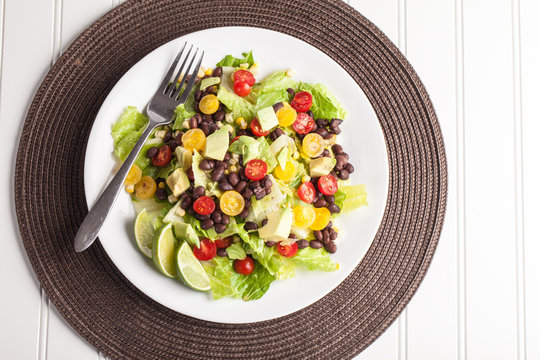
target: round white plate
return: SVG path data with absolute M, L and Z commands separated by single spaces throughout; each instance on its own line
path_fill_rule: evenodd
M 213 67 L 225 54 L 239 55 L 252 48 L 255 60 L 260 64 L 258 80 L 275 70 L 294 69 L 296 79 L 305 82 L 325 84 L 343 104 L 348 112 L 339 139 L 355 168 L 351 184 L 366 184 L 369 205 L 339 218 L 338 251 L 331 257 L 340 264 L 339 270 L 331 273 L 298 270 L 295 278 L 273 282 L 267 293 L 259 300 L 247 302 L 235 299 L 212 300 L 209 293 L 191 290 L 178 281 L 161 275 L 150 260 L 140 253 L 134 241 L 133 228 L 135 213 L 128 194 L 122 191 L 99 236 L 104 248 L 119 270 L 139 289 L 154 300 L 174 310 L 193 317 L 210 321 L 230 323 L 256 322 L 280 317 L 302 309 L 323 297 L 344 280 L 359 263 L 369 247 L 381 220 L 387 195 L 388 173 L 387 154 L 383 135 L 375 114 L 365 95 L 359 87 L 340 66 L 319 50 L 293 37 L 269 30 L 241 27 L 227 27 L 206 30 L 190 34 L 167 43 L 147 55 L 129 70 L 114 87 L 104 102 L 97 116 L 88 141 L 85 163 L 85 188 L 87 201 L 90 208 L 119 165 L 114 156 L 111 127 L 127 105 L 135 105 L 142 112 L 184 41 L 205 49 L 204 65 Z

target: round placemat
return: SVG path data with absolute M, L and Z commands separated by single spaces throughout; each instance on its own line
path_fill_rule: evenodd
M 417 75 L 401 53 L 379 29 L 343 1 L 233 0 L 160 0 L 156 1 L 128 1 L 101 18 L 75 40 L 46 76 L 31 105 L 23 130 L 17 155 L 15 180 L 16 208 L 23 243 L 35 273 L 53 304 L 73 328 L 87 341 L 112 359 L 344 359 L 353 357 L 375 340 L 396 318 L 418 287 L 431 261 L 443 222 L 447 192 L 446 165 L 442 136 L 431 102 Z M 365 92 L 375 110 L 386 140 L 390 168 L 387 206 L 377 234 L 363 261 L 346 280 L 321 300 L 302 310 L 282 318 L 251 324 L 224 324 L 201 321 L 170 310 L 153 301 L 129 283 L 111 262 L 98 242 L 84 253 L 74 253 L 72 242 L 77 229 L 87 212 L 83 187 L 83 166 L 86 143 L 95 117 L 106 95 L 123 74 L 142 57 L 163 43 L 191 32 L 213 27 L 246 25 L 275 30 L 294 36 L 320 49 L 343 67 Z

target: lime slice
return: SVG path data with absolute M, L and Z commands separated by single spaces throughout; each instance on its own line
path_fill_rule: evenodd
M 154 235 L 154 228 L 151 217 L 148 214 L 144 208 L 137 216 L 135 221 L 134 230 L 135 237 L 138 247 L 143 254 L 152 259 L 152 246 Z
M 153 239 L 152 258 L 157 268 L 165 275 L 172 278 L 176 278 L 177 276 L 175 266 L 175 254 L 176 240 L 173 234 L 172 225 L 168 224 L 158 229 Z
M 202 265 L 193 253 L 192 249 L 186 241 L 184 241 L 179 248 L 176 255 L 176 267 L 179 278 L 188 286 L 199 291 L 206 291 L 210 290 L 210 280 Z

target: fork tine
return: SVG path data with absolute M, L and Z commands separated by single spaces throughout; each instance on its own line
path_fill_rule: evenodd
M 203 50 L 200 57 L 198 62 L 193 71 L 186 87 L 181 95 L 179 93 L 179 98 L 177 98 L 180 103 L 184 103 L 187 99 L 187 98 L 191 91 L 195 81 L 197 74 L 202 62 L 202 60 L 204 56 L 204 50 Z
M 187 42 L 185 42 L 183 46 L 177 55 L 170 67 L 161 84 L 159 88 L 158 87 L 158 91 L 163 91 L 163 93 L 166 93 L 171 78 L 184 50 L 186 46 Z
M 197 48 L 189 65 L 187 69 L 185 69 L 184 75 L 183 75 L 181 80 L 179 81 L 179 85 L 177 89 L 172 93 L 171 92 L 171 97 L 173 97 L 178 96 L 187 77 L 189 72 L 191 71 L 191 67 L 193 63 L 193 62 L 197 56 L 197 54 L 199 50 L 199 48 Z M 178 76 L 180 76 L 181 75 L 179 71 Z M 178 93 L 175 92 L 178 91 Z
M 184 71 L 184 67 L 190 55 L 193 48 L 193 45 L 191 45 L 190 49 L 182 63 L 182 64 L 175 76 L 173 80 L 173 84 L 175 84 L 175 85 L 169 95 L 171 98 L 174 97 L 175 93 L 181 89 L 184 79 L 180 82 L 178 88 L 176 85 L 178 84 L 180 76 L 181 76 Z M 197 49 L 194 55 L 195 57 L 198 50 L 199 49 Z M 186 72 L 189 71 L 189 67 L 188 68 Z M 189 66 L 191 66 L 191 62 L 190 64 Z

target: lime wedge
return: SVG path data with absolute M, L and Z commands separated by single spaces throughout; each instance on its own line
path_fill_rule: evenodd
M 143 254 L 152 259 L 152 246 L 154 235 L 154 229 L 151 218 L 144 208 L 137 216 L 135 221 L 134 230 L 135 237 L 138 247 Z
M 188 243 L 184 241 L 179 248 L 176 255 L 176 267 L 179 278 L 188 286 L 199 291 L 206 291 L 210 290 L 210 280 L 202 265 L 194 255 L 192 250 Z
M 176 240 L 173 234 L 172 226 L 171 224 L 167 224 L 156 231 L 153 239 L 152 256 L 153 261 L 157 268 L 165 275 L 172 278 L 176 278 L 177 276 L 175 266 L 175 255 Z

